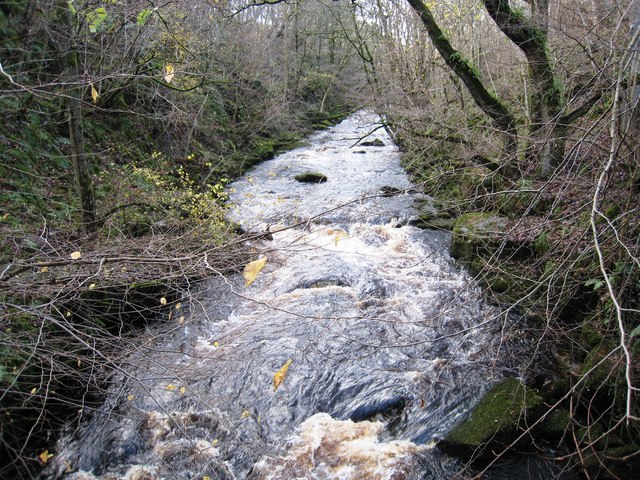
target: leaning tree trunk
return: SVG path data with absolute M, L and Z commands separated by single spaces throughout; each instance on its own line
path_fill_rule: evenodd
M 96 221 L 95 203 L 91 178 L 88 168 L 87 156 L 85 152 L 82 119 L 82 86 L 79 80 L 78 57 L 78 50 L 75 38 L 73 13 L 70 8 L 68 2 L 62 0 L 57 4 L 59 21 L 68 34 L 68 44 L 60 46 L 65 49 L 64 68 L 68 84 L 66 93 L 67 113 L 71 151 L 71 157 L 75 180 L 75 185 L 80 204 L 82 227 L 85 233 L 92 233 L 97 228 Z
M 430 39 L 446 63 L 463 82 L 478 107 L 493 120 L 497 128 L 505 135 L 505 155 L 508 162 L 514 162 L 517 157 L 517 132 L 515 119 L 511 113 L 499 99 L 489 92 L 481 80 L 477 71 L 468 60 L 464 58 L 462 54 L 454 48 L 437 23 L 430 10 L 422 0 L 407 0 L 410 5 L 418 14 L 427 31 Z M 504 175 L 510 176 L 514 174 L 517 168 L 508 163 L 501 171 Z
M 508 0 L 482 0 L 486 10 L 499 28 L 525 55 L 529 66 L 532 84 L 532 122 L 530 128 L 530 138 L 532 149 L 532 156 L 536 157 L 543 177 L 549 176 L 564 158 L 564 138 L 567 126 L 560 122 L 559 114 L 561 109 L 561 89 L 552 69 L 548 46 L 548 0 L 531 0 L 532 16 L 528 17 L 510 7 Z

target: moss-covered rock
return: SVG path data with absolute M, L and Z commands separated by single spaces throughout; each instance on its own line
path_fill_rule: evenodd
M 457 221 L 453 229 L 451 248 L 451 253 L 453 257 L 470 265 L 479 255 L 496 250 L 501 246 L 501 234 L 506 229 L 507 223 L 507 219 L 499 216 L 491 212 L 471 212 L 460 216 Z
M 521 239 L 516 239 L 508 235 L 509 219 L 492 212 L 470 212 L 460 216 L 454 226 L 451 247 L 451 253 L 453 257 L 462 261 L 469 265 L 479 257 L 484 258 L 505 258 L 511 260 L 527 259 L 535 255 L 535 248 L 531 240 Z
M 482 450 L 489 453 L 496 448 L 504 447 L 514 439 L 518 432 L 518 426 L 524 419 L 533 416 L 543 404 L 542 398 L 515 378 L 509 378 L 491 388 L 480 401 L 466 420 L 456 426 L 439 445 L 446 452 L 465 458 L 482 456 Z
M 563 437 L 571 422 L 571 414 L 567 408 L 560 408 L 555 410 L 548 415 L 542 423 L 538 430 L 539 434 L 546 439 L 555 441 Z
M 299 174 L 294 177 L 298 182 L 305 183 L 325 183 L 328 179 L 324 174 L 317 172 L 307 171 L 309 172 L 304 172 Z

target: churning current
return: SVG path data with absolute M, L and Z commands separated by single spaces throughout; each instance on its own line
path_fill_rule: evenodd
M 374 114 L 358 112 L 337 125 L 311 137 L 306 145 L 263 163 L 232 185 L 230 218 L 250 232 L 265 233 L 250 243 L 255 259 L 266 259 L 262 269 L 248 287 L 240 274 L 207 282 L 198 294 L 182 300 L 183 308 L 168 321 L 175 322 L 172 335 L 160 335 L 128 357 L 114 380 L 104 407 L 85 422 L 74 426 L 59 445 L 48 474 L 50 478 L 101 479 L 436 479 L 456 477 L 458 463 L 440 453 L 435 445 L 503 373 L 500 330 L 504 320 L 497 308 L 487 305 L 467 274 L 448 257 L 448 234 L 411 227 L 417 193 L 400 165 L 400 154 Z M 324 183 L 301 183 L 294 177 L 312 171 L 326 176 Z

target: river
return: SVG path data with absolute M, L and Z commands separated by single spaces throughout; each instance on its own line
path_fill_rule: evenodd
M 509 372 L 500 335 L 507 318 L 495 307 L 487 304 L 467 273 L 448 255 L 449 234 L 412 227 L 415 200 L 429 201 L 413 187 L 400 164 L 400 153 L 374 115 L 361 111 L 333 127 L 312 136 L 306 145 L 263 163 L 230 186 L 232 208 L 228 215 L 247 231 L 266 233 L 251 243 L 256 258 L 267 258 L 252 284 L 246 286 L 242 275 L 213 278 L 174 310 L 171 321 L 179 323 L 178 334 L 156 335 L 154 344 L 131 355 L 115 378 L 104 408 L 74 425 L 57 447 L 48 478 L 145 480 L 150 479 L 427 479 L 460 478 L 458 462 L 440 453 L 435 444 L 471 409 L 483 392 Z M 300 183 L 294 177 L 309 170 L 327 175 L 325 183 Z

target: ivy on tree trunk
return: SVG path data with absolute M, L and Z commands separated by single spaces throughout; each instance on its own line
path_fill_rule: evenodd
M 515 118 L 502 102 L 486 88 L 481 80 L 477 70 L 458 50 L 454 49 L 449 40 L 439 26 L 429 8 L 420 0 L 406 0 L 418 14 L 432 42 L 446 63 L 463 82 L 477 105 L 493 120 L 497 128 L 505 134 L 505 152 L 508 160 L 516 159 L 517 154 L 517 134 Z M 511 166 L 504 168 L 502 173 L 509 175 L 514 171 Z
M 529 132 L 530 147 L 529 158 L 536 157 L 542 176 L 547 176 L 560 164 L 564 155 L 564 137 L 568 128 L 567 115 L 561 116 L 562 106 L 562 89 L 552 69 L 547 43 L 548 37 L 548 0 L 531 0 L 532 15 L 528 16 L 517 9 L 512 9 L 508 0 L 482 0 L 486 11 L 500 29 L 525 55 L 529 68 L 533 87 L 532 102 L 532 121 Z M 488 115 L 492 118 L 495 124 L 507 137 L 506 149 L 507 159 L 517 158 L 517 135 L 514 116 L 500 100 L 485 87 L 473 65 L 454 49 L 448 39 L 444 34 L 429 9 L 422 0 L 406 0 L 421 18 L 432 42 L 446 63 L 464 83 L 476 104 Z

